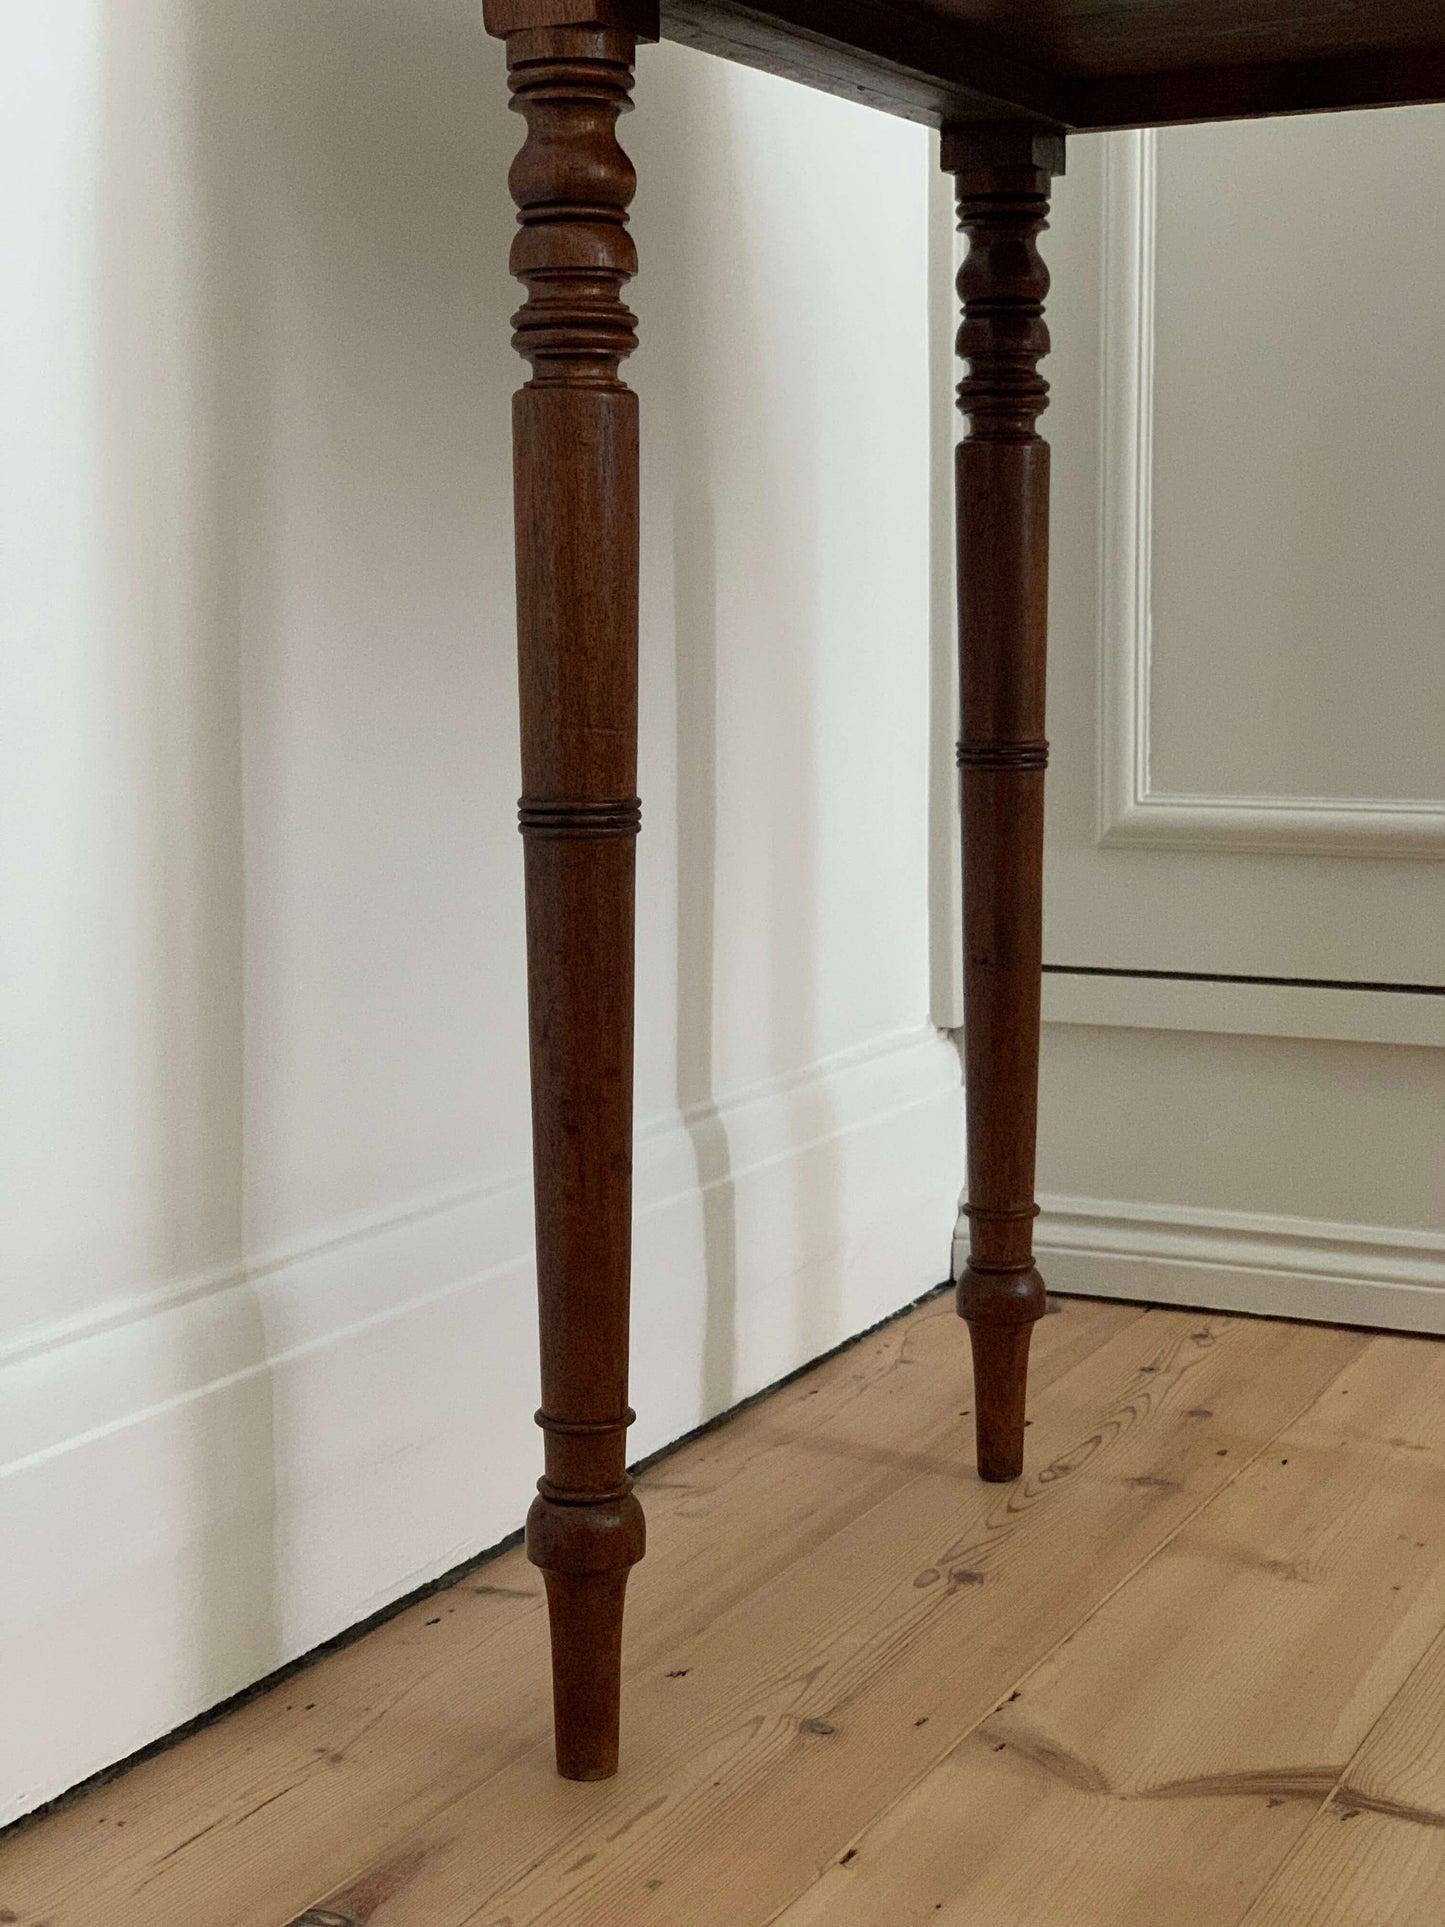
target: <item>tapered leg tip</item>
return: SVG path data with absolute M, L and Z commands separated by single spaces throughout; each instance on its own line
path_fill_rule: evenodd
M 969 1326 L 975 1373 L 975 1403 L 978 1475 L 984 1482 L 1005 1483 L 1017 1480 L 1023 1473 L 1027 1364 L 1032 1322 L 1013 1325 L 972 1320 Z
M 985 1482 L 1001 1484 L 1016 1482 L 1023 1474 L 1022 1453 L 1016 1458 L 986 1458 L 980 1450 L 977 1469 L 980 1479 Z
M 605 1780 L 617 1774 L 619 1759 L 621 1640 L 627 1569 L 616 1572 L 572 1574 L 544 1572 L 549 1602 L 553 1666 L 555 1754 L 558 1774 L 568 1780 L 582 1782 Z
M 577 1759 L 565 1755 L 559 1750 L 556 1756 L 556 1767 L 559 1776 L 567 1780 L 580 1783 L 600 1782 L 615 1777 L 618 1770 L 618 1759 L 615 1754 L 608 1760 Z

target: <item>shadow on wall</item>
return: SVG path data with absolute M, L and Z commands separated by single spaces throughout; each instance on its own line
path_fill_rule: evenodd
M 108 599 L 121 633 L 114 712 L 134 767 L 153 783 L 133 898 L 149 1006 L 127 1014 L 127 1031 L 150 1086 L 134 1109 L 152 1133 L 134 1156 L 174 1245 L 139 1260 L 141 1278 L 213 1267 L 492 1162 L 512 1168 L 525 1157 L 520 905 L 506 406 L 517 367 L 508 347 L 510 207 L 503 183 L 519 129 L 505 111 L 501 51 L 483 37 L 474 7 L 435 0 L 313 0 L 152 0 L 142 10 L 108 9 L 100 164 Z M 280 1601 L 307 1548 L 291 1544 L 286 1517 L 328 1452 L 277 1355 L 291 1343 L 260 1285 L 242 1279 L 224 1293 L 223 1316 L 185 1323 L 176 1376 L 208 1389 L 193 1401 L 177 1516 L 155 1522 L 156 1539 L 185 1535 L 179 1700 L 203 1705 L 268 1671 L 291 1653 Z M 512 1122 L 510 1144 L 476 1103 L 490 1073 Z M 461 1009 L 426 961 L 439 954 L 475 994 Z M 502 902 L 482 902 L 476 830 L 486 873 L 517 882 Z M 479 1021 L 489 993 L 505 1013 L 490 1031 Z
M 258 339 L 237 228 L 234 76 L 215 30 L 223 10 L 155 4 L 140 30 L 130 9 L 110 8 L 104 41 L 99 166 L 101 485 L 108 639 L 117 678 L 115 719 L 131 760 L 117 774 L 117 812 L 146 811 L 127 853 L 138 1000 L 124 1020 L 138 1086 L 129 1093 L 134 1161 L 160 1248 L 135 1260 L 135 1285 L 202 1266 L 237 1266 L 244 1244 L 244 893 L 241 690 L 242 597 L 262 586 L 249 567 L 253 517 L 264 496 L 266 419 L 256 397 Z M 178 1537 L 190 1593 L 175 1604 L 177 1699 L 203 1705 L 273 1668 L 282 1656 L 273 1543 L 276 1510 L 274 1414 L 261 1300 L 244 1282 L 227 1292 L 222 1336 L 215 1321 L 177 1320 L 184 1357 L 169 1362 L 177 1380 L 217 1387 L 190 1405 L 186 1462 L 167 1466 L 163 1493 L 148 1494 L 140 1564 Z M 187 248 L 197 217 L 209 247 L 200 274 Z
M 702 1198 L 706 1304 L 700 1387 L 702 1410 L 720 1412 L 755 1387 L 740 1375 L 738 1298 L 743 1257 L 733 1153 L 718 1105 L 716 1050 L 720 1016 L 757 1027 L 773 1064 L 810 1063 L 819 1056 L 816 717 L 811 648 L 818 556 L 816 499 L 799 499 L 796 447 L 810 447 L 811 371 L 792 365 L 777 326 L 783 290 L 768 279 L 769 255 L 733 217 L 735 207 L 769 205 L 738 146 L 733 69 L 670 49 L 640 50 L 639 112 L 622 130 L 638 168 L 640 363 L 644 504 L 666 512 L 652 487 L 670 492 L 675 695 L 676 1101 L 690 1134 Z M 841 1220 L 837 1153 L 814 1119 L 815 1143 L 790 1169 L 791 1251 Z M 791 1278 L 798 1356 L 831 1340 L 840 1313 L 831 1272 Z M 739 887 L 724 858 L 748 833 L 737 828 L 738 779 L 747 785 L 747 815 L 769 826 L 759 850 L 768 869 Z M 729 907 L 747 906 L 748 940 L 725 927 Z M 786 386 L 786 408 L 768 407 L 767 389 Z M 730 293 L 724 312 L 713 297 L 721 279 Z M 648 164 L 653 143 L 667 165 Z
M 676 661 L 677 1017 L 677 1102 L 691 1138 L 702 1198 L 707 1297 L 700 1379 L 704 1410 L 723 1410 L 735 1397 L 737 1362 L 738 1227 L 730 1145 L 714 1096 L 713 1047 L 716 990 L 717 852 L 717 694 L 716 529 L 713 503 L 701 483 L 679 495 L 673 531 Z
M 144 1001 L 121 1026 L 149 1085 L 133 1159 L 170 1241 L 135 1257 L 137 1281 L 238 1268 L 210 1314 L 185 1323 L 188 1462 L 165 1470 L 184 1500 L 153 1521 L 152 1570 L 187 1574 L 173 1703 L 214 1702 L 290 1656 L 309 1555 L 296 1523 L 330 1499 L 336 1427 L 392 1447 L 387 1387 L 338 1385 L 319 1414 L 286 1359 L 308 1336 L 242 1260 L 436 1188 L 522 1167 L 528 1158 L 507 400 L 521 377 L 507 325 L 519 294 L 503 270 L 514 224 L 504 181 L 521 129 L 505 110 L 504 53 L 481 33 L 473 0 L 145 0 L 106 9 L 102 195 L 107 596 L 124 631 L 113 693 L 117 793 L 151 771 L 128 906 Z M 809 367 L 805 261 L 782 297 L 795 319 L 779 334 L 779 232 L 761 244 L 736 207 L 766 204 L 771 186 L 734 128 L 739 82 L 705 60 L 649 48 L 627 146 L 646 162 L 640 224 L 644 473 L 655 539 L 646 566 L 671 573 L 671 635 L 644 636 L 644 768 L 675 764 L 675 796 L 647 796 L 655 883 L 676 891 L 675 1102 L 687 1121 L 704 1200 L 703 1410 L 720 1411 L 740 1392 L 739 1277 L 751 1278 L 774 1328 L 792 1318 L 799 1358 L 835 1341 L 841 1301 L 817 1229 L 842 1223 L 841 1171 L 823 1096 L 770 1184 L 766 1233 L 738 1221 L 735 1160 L 716 1095 L 814 1062 L 827 1043 L 819 1009 L 818 655 L 821 487 L 796 454 L 812 445 L 820 383 Z M 376 1582 L 363 1543 L 394 1520 L 348 1519 L 360 1588 Z M 692 1258 L 665 1285 L 696 1298 Z M 475 1382 L 497 1375 L 480 1335 Z M 761 1040 L 738 1055 L 738 1018 Z

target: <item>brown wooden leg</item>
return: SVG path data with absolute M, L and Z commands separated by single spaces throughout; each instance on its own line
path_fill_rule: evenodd
M 942 165 L 956 177 L 961 227 L 971 244 L 958 280 L 964 315 L 958 347 L 971 366 L 958 392 L 970 429 L 957 450 L 957 481 L 962 737 L 959 749 L 964 823 L 965 1029 L 970 1257 L 957 1287 L 957 1309 L 969 1323 L 975 1370 L 978 1468 L 984 1480 L 1013 1480 L 1022 1472 L 1027 1361 L 1032 1324 L 1045 1309 L 1044 1285 L 1032 1259 L 1032 1231 L 1040 1019 L 1045 685 L 1050 450 L 1034 429 L 1048 392 L 1036 364 L 1050 347 L 1042 310 L 1049 279 L 1035 242 L 1046 222 L 1051 175 L 1063 172 L 1063 137 L 1020 121 L 945 129 Z
M 637 795 L 638 424 L 636 398 L 620 379 L 620 361 L 635 348 L 634 321 L 620 295 L 637 262 L 625 221 L 635 176 L 616 139 L 617 116 L 629 106 L 636 33 L 647 30 L 646 10 L 615 0 L 595 0 L 590 23 L 574 0 L 486 0 L 487 27 L 506 38 L 512 99 L 529 129 L 509 177 L 520 220 L 511 269 L 528 287 L 514 342 L 533 369 L 514 406 L 517 577 L 533 1125 L 545 1471 L 527 1522 L 527 1554 L 544 1572 L 551 1618 L 557 1770 L 568 1779 L 605 1779 L 618 1768 L 621 1621 L 628 1570 L 644 1553 L 644 1518 L 625 1471 L 631 1220 L 634 886 Z

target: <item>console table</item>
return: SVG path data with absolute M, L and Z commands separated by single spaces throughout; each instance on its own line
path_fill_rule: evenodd
M 514 341 L 533 372 L 514 400 L 515 505 L 532 1088 L 545 1473 L 527 1522 L 527 1554 L 543 1571 L 550 1610 L 558 1771 L 570 1779 L 603 1779 L 617 1770 L 622 1613 L 628 1572 L 644 1553 L 644 1517 L 625 1472 L 631 1200 L 634 872 L 637 793 L 638 407 L 619 370 L 637 340 L 621 290 L 638 265 L 625 221 L 636 180 L 615 132 L 630 99 L 637 43 L 666 36 L 940 128 L 969 249 L 959 279 L 965 436 L 957 452 L 970 1256 L 957 1290 L 974 1355 L 978 1472 L 991 1481 L 1020 1476 L 1029 1334 L 1045 1303 L 1031 1251 L 1040 1004 L 1049 452 L 1035 425 L 1047 402 L 1046 271 L 1037 248 L 1069 132 L 1445 100 L 1445 0 L 734 0 L 484 0 L 486 27 L 506 41 L 512 98 L 528 129 L 509 178 L 520 221 L 510 265 L 527 290 Z

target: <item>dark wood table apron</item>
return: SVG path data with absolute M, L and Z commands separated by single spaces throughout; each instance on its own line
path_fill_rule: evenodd
M 528 130 L 509 177 L 520 220 L 510 266 L 527 290 L 514 341 L 533 373 L 515 399 L 515 497 L 532 1088 L 545 1473 L 528 1520 L 527 1552 L 545 1575 L 551 1622 L 558 1771 L 572 1779 L 604 1778 L 617 1770 L 622 1611 L 628 1572 L 644 1551 L 644 1519 L 625 1472 L 631 1207 L 634 892 L 637 742 L 638 408 L 619 371 L 637 340 L 622 289 L 637 267 L 626 218 L 636 179 L 615 132 L 630 99 L 637 42 L 666 36 L 940 128 L 969 247 L 961 274 L 964 438 L 957 451 L 970 1257 L 957 1294 L 975 1354 L 978 1471 L 992 1481 L 1021 1474 L 1029 1333 L 1045 1302 L 1031 1253 L 1040 1002 L 1049 452 L 1035 425 L 1047 402 L 1046 271 L 1037 247 L 1068 132 L 1445 100 L 1445 0 L 851 0 L 484 0 L 487 29 L 506 40 L 512 99 Z

